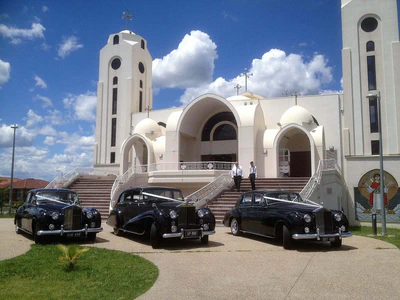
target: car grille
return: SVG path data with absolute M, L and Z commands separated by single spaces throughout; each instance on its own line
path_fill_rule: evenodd
M 82 213 L 80 208 L 72 207 L 71 207 L 64 210 L 64 229 L 69 230 L 74 230 L 81 229 L 81 225 Z
M 179 227 L 184 228 L 191 228 L 196 225 L 196 218 L 195 207 L 193 206 L 182 206 L 180 207 L 179 208 Z
M 318 211 L 320 212 L 316 212 L 316 228 L 319 228 L 319 232 L 322 234 L 329 234 L 333 233 L 333 224 L 332 213 L 329 211 Z

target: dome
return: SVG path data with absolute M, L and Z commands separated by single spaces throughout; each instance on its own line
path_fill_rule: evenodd
M 123 30 L 121 31 L 120 32 L 120 33 L 131 34 L 135 35 L 135 33 L 129 30 Z
M 280 120 L 280 124 L 283 126 L 293 123 L 303 126 L 305 122 L 307 124 L 312 124 L 314 121 L 314 119 L 310 112 L 309 112 L 304 108 L 300 106 L 293 106 L 287 110 L 282 116 Z
M 135 127 L 133 133 L 141 134 L 141 135 L 145 136 L 151 140 L 153 140 L 161 136 L 162 136 L 162 130 L 158 124 L 157 123 L 157 122 L 149 118 L 148 118 L 141 120 Z
M 250 100 L 250 98 L 242 95 L 237 95 L 227 98 L 228 101 L 243 100 Z

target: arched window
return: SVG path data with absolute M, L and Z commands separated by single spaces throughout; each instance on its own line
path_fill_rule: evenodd
M 113 79 L 113 85 L 117 85 L 118 83 L 118 77 L 115 76 Z
M 374 51 L 375 51 L 375 46 L 373 41 L 368 41 L 366 45 L 366 50 L 367 52 Z
M 237 126 L 236 120 L 232 112 L 221 112 L 211 117 L 206 123 L 203 129 L 202 134 L 202 141 L 210 141 L 210 137 L 212 129 L 219 123 L 223 121 L 225 121 L 230 122 Z
M 119 36 L 117 35 L 116 34 L 113 38 L 113 42 L 114 46 L 115 44 L 119 44 Z
M 375 60 L 375 56 L 367 56 L 367 60 L 368 78 L 368 90 L 375 90 L 377 89 L 376 80 L 376 69 Z
M 141 79 L 139 84 L 140 88 L 143 88 L 143 81 Z
M 231 140 L 236 140 L 236 131 L 234 127 L 232 125 L 228 124 L 222 124 L 216 128 L 213 135 L 213 139 L 214 141 Z
M 145 49 L 145 43 L 143 39 L 141 41 L 141 48 L 144 49 Z

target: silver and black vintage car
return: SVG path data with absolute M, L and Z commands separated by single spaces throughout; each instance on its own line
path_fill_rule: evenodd
M 223 224 L 231 229 L 232 235 L 239 235 L 242 233 L 248 233 L 273 238 L 282 241 L 284 249 L 289 249 L 293 247 L 293 240 L 306 240 L 329 241 L 333 247 L 340 247 L 342 244 L 342 238 L 351 236 L 353 234 L 349 231 L 349 222 L 345 215 L 342 211 L 326 209 L 320 205 L 308 200 L 302 199 L 298 193 L 287 191 L 266 191 L 256 190 L 241 195 L 238 200 L 234 208 L 226 213 L 224 217 Z
M 95 241 L 97 233 L 102 231 L 101 222 L 101 215 L 95 208 L 81 207 L 78 196 L 74 191 L 67 189 L 47 189 L 35 189 L 28 192 L 25 202 L 17 209 L 14 221 L 15 227 L 17 233 L 25 232 L 32 235 L 35 242 L 39 243 L 47 236 L 84 237 L 89 241 Z
M 210 235 L 215 233 L 215 218 L 212 212 L 207 208 L 196 209 L 195 206 L 185 201 L 180 189 L 168 187 L 142 187 L 140 188 L 131 188 L 122 192 L 113 208 L 111 209 L 107 224 L 113 227 L 114 234 L 119 235 L 126 232 L 138 235 L 149 235 L 151 246 L 155 248 L 159 247 L 161 240 L 170 238 L 183 239 L 200 239 L 202 244 L 207 244 Z

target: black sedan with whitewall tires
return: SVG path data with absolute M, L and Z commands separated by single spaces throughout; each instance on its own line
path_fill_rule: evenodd
M 114 207 L 110 210 L 110 214 L 107 222 L 113 229 L 115 235 L 120 235 L 124 233 L 129 233 L 137 235 L 149 235 L 152 248 L 158 248 L 162 240 L 171 238 L 180 239 L 195 239 L 200 240 L 202 244 L 207 244 L 210 235 L 215 233 L 215 218 L 212 212 L 207 208 L 202 208 L 196 209 L 195 206 L 185 201 L 181 191 L 177 188 L 165 187 L 142 187 L 127 189 L 121 193 Z
M 341 247 L 343 238 L 352 236 L 352 233 L 348 231 L 349 227 L 348 219 L 342 211 L 334 210 L 330 210 L 320 205 L 309 200 L 302 199 L 298 193 L 287 191 L 266 191 L 256 190 L 241 195 L 238 200 L 234 208 L 226 213 L 224 217 L 223 224 L 231 229 L 232 235 L 239 235 L 243 232 L 276 239 L 282 242 L 285 249 L 292 249 L 294 240 L 302 240 L 329 241 L 333 247 Z
M 32 235 L 35 242 L 39 243 L 47 236 L 84 237 L 89 241 L 95 241 L 97 233 L 102 231 L 101 222 L 101 215 L 95 208 L 85 207 L 81 207 L 78 196 L 74 191 L 67 189 L 49 189 L 43 188 L 29 191 L 23 204 L 17 209 L 14 221 L 15 229 L 18 234 L 24 232 Z

